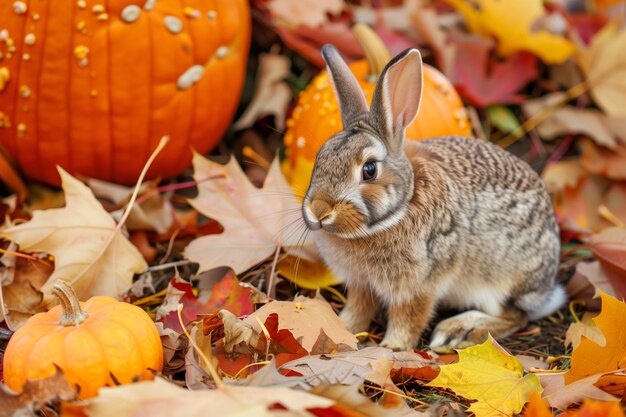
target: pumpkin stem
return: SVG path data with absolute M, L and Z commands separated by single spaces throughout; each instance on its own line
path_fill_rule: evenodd
M 352 31 L 358 42 L 362 48 L 369 66 L 367 78 L 367 81 L 371 82 L 375 82 L 382 72 L 385 66 L 392 58 L 390 53 L 381 39 L 376 33 L 375 31 L 365 24 L 360 23 L 353 26 Z
M 58 298 L 62 308 L 62 314 L 58 323 L 63 326 L 76 326 L 85 321 L 88 317 L 88 313 L 81 309 L 76 293 L 70 285 L 64 281 L 59 280 L 53 285 L 52 294 Z

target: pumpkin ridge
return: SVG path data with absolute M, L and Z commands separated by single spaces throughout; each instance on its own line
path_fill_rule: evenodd
M 96 336 L 96 333 L 92 332 L 89 325 L 91 321 L 88 324 L 84 325 L 82 330 L 90 337 L 94 339 L 97 343 L 94 344 L 97 346 L 100 361 L 104 363 L 103 369 L 104 373 L 102 376 L 104 381 L 108 381 L 102 386 L 108 386 L 108 382 L 110 378 L 109 371 L 110 373 L 110 368 L 107 356 L 103 348 L 104 342 L 100 338 Z M 96 391 L 93 395 L 97 395 L 98 389 Z M 80 386 L 78 383 L 76 385 Z
M 113 324 L 122 329 L 126 335 L 130 335 L 134 345 L 134 353 L 138 355 L 141 360 L 140 367 L 144 368 L 142 346 L 136 338 L 132 327 L 127 326 L 126 323 L 119 321 L 115 318 L 109 316 L 106 318 L 107 330 Z M 96 328 L 93 320 L 89 325 L 94 326 L 94 331 L 90 333 L 96 337 L 99 342 L 99 347 L 105 346 L 109 344 L 106 338 L 109 334 L 103 334 L 100 328 Z M 124 378 L 118 374 L 116 375 L 111 368 L 109 356 L 103 351 L 103 356 L 106 360 L 106 368 L 108 371 L 107 381 L 114 379 L 109 375 L 113 375 L 117 381 L 124 383 Z M 126 367 L 118 370 L 118 372 L 131 371 L 135 372 L 133 364 L 127 363 Z M 136 377 L 141 378 L 145 370 L 141 369 L 138 374 L 132 376 L 131 380 Z

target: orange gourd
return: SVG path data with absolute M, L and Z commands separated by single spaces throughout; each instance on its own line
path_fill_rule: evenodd
M 134 183 L 146 161 L 162 136 L 169 135 L 172 140 L 150 168 L 149 176 L 173 177 L 189 166 L 192 155 L 191 147 L 202 153 L 211 149 L 220 139 L 227 128 L 238 104 L 243 83 L 250 37 L 249 5 L 247 0 L 219 0 L 188 2 L 173 0 L 57 0 L 18 1 L 6 0 L 0 19 L 0 144 L 27 177 L 58 185 L 59 179 L 55 166 L 60 165 L 72 174 L 98 178 L 121 183 Z
M 316 154 L 323 143 L 342 128 L 341 119 L 337 102 L 326 70 L 317 75 L 299 97 L 290 119 L 286 121 L 287 129 L 284 139 L 287 157 L 282 166 L 283 172 L 298 194 L 302 194 L 307 188 Z M 416 140 L 438 136 L 453 135 L 470 136 L 472 132 L 470 123 L 462 101 L 453 86 L 447 78 L 432 66 L 424 65 L 424 82 L 422 102 L 418 116 L 406 131 L 406 138 Z M 385 46 L 375 32 L 366 26 L 358 24 L 354 28 L 354 33 L 364 50 L 367 59 L 352 63 L 350 67 L 364 92 L 369 104 L 375 88 L 377 78 L 391 57 Z
M 147 380 L 154 378 L 151 370 L 162 371 L 163 353 L 160 338 L 152 319 L 139 307 L 104 296 L 96 296 L 83 303 L 79 303 L 73 290 L 68 284 L 60 281 L 55 284 L 53 294 L 59 298 L 60 304 L 47 312 L 36 314 L 14 333 L 7 346 L 3 362 L 5 384 L 14 391 L 20 392 L 26 381 L 48 377 L 56 373 L 55 364 L 61 368 L 70 385 L 79 385 L 79 398 L 95 397 L 100 387 L 132 382 L 137 379 Z

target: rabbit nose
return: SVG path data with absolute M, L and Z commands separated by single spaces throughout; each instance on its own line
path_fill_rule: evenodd
M 332 208 L 330 204 L 324 200 L 320 199 L 316 199 L 310 201 L 307 212 L 308 222 L 309 227 L 313 230 L 319 230 L 322 226 L 322 221 L 329 217 L 332 212 Z

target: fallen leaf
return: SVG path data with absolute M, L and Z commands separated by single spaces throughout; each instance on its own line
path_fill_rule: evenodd
M 341 283 L 324 264 L 322 261 L 318 261 L 312 262 L 291 256 L 287 256 L 277 264 L 277 270 L 280 275 L 302 288 L 313 290 L 338 285 Z
M 19 257 L 5 252 L 0 258 L 3 267 L 0 277 L 0 321 L 5 320 L 9 329 L 15 331 L 25 323 L 30 317 L 39 312 L 44 311 L 40 305 L 43 299 L 42 287 L 49 278 L 54 269 L 54 263 L 46 258 L 42 258 L 34 260 Z M 13 242 L 7 249 L 15 252 L 16 246 Z
M 475 35 L 465 35 L 458 32 L 451 32 L 450 39 L 456 46 L 457 51 L 454 62 L 452 80 L 461 95 L 479 107 L 485 107 L 496 104 L 521 103 L 525 98 L 517 93 L 529 82 L 537 77 L 537 67 L 536 58 L 528 53 L 517 53 L 500 63 L 491 56 L 493 42 Z
M 544 29 L 536 30 L 534 26 L 538 20 L 546 16 L 543 0 L 528 0 L 521 2 L 514 0 L 474 0 L 470 2 L 463 0 L 446 0 L 464 16 L 466 23 L 471 31 L 486 37 L 495 37 L 498 41 L 498 51 L 502 54 L 507 56 L 520 51 L 529 51 L 541 58 L 546 64 L 553 64 L 562 63 L 575 53 L 574 45 L 562 36 L 556 35 Z
M 243 320 L 257 331 L 261 330 L 256 318 L 264 322 L 270 314 L 277 314 L 280 324 L 280 329 L 288 329 L 296 339 L 301 339 L 301 345 L 307 352 L 311 351 L 319 336 L 321 328 L 334 343 L 342 343 L 353 349 L 357 349 L 357 339 L 353 334 L 347 331 L 345 323 L 337 316 L 326 300 L 309 298 L 302 296 L 298 296 L 292 301 L 276 301 L 268 303 Z
M 336 15 L 340 13 L 345 6 L 343 0 L 300 0 L 295 2 L 291 0 L 270 0 L 267 6 L 276 19 L 282 24 L 292 26 L 298 26 L 302 25 L 314 28 L 319 26 L 328 21 L 328 14 Z
M 612 150 L 597 145 L 592 141 L 584 138 L 578 142 L 581 152 L 581 163 L 588 172 L 607 177 L 614 180 L 626 180 L 626 144 L 619 144 Z
M 319 355 L 307 356 L 284 364 L 280 369 L 286 369 L 295 371 L 302 375 L 311 385 L 317 385 L 325 383 L 350 385 L 359 384 L 366 379 L 383 387 L 391 372 L 387 371 L 387 375 L 376 374 L 374 363 L 382 359 L 391 362 L 390 370 L 406 370 L 427 368 L 431 373 L 438 363 L 432 360 L 428 360 L 413 352 L 394 352 L 389 349 L 381 347 L 367 347 L 359 350 Z
M 570 410 L 560 415 L 564 417 L 624 417 L 624 411 L 618 402 L 608 402 L 596 401 L 589 399 L 585 399 L 582 406 L 578 409 Z
M 523 365 L 514 357 L 504 351 L 490 336 L 485 343 L 464 349 L 459 350 L 459 363 L 441 366 L 439 375 L 426 385 L 436 387 L 447 388 L 464 397 L 476 401 L 470 405 L 468 411 L 474 413 L 477 417 L 496 416 L 509 416 L 513 413 L 519 413 L 533 391 L 539 394 L 542 390 L 539 378 L 533 374 L 524 375 Z
M 174 215 L 172 204 L 157 192 L 158 181 L 150 181 L 142 184 L 140 188 L 139 196 L 140 204 L 135 203 L 125 224 L 128 230 L 153 230 L 160 234 L 166 232 L 171 227 Z M 95 179 L 86 179 L 87 184 L 91 189 L 96 197 L 118 222 L 121 218 L 126 207 L 134 191 L 134 187 L 128 187 Z M 142 197 L 148 193 L 152 194 L 146 200 Z
M 615 296 L 614 290 L 608 278 L 603 271 L 599 262 L 596 261 L 592 262 L 579 262 L 576 266 L 576 271 L 574 275 L 567 284 L 566 290 L 569 298 L 572 300 L 576 300 L 584 303 L 588 311 L 600 311 L 601 305 L 601 301 L 596 295 L 601 291 L 607 293 L 608 295 Z
M 302 413 L 311 408 L 328 408 L 333 406 L 334 401 L 302 391 L 279 387 L 266 388 L 228 385 L 221 389 L 211 390 L 189 391 L 158 377 L 156 380 L 101 389 L 98 396 L 92 400 L 86 410 L 90 417 L 108 417 L 114 415 L 118 417 L 136 417 L 148 415 L 154 417 L 198 417 L 207 415 L 207 409 L 212 415 L 249 417 L 258 416 L 285 416 L 284 408 L 294 413 Z M 279 403 L 284 409 L 274 407 Z
M 212 349 L 212 335 L 204 335 L 201 328 L 194 326 L 190 333 L 191 338 L 196 344 L 187 350 L 185 357 L 185 379 L 186 387 L 190 390 L 201 390 L 215 387 L 208 365 L 202 357 L 197 353 L 196 346 L 211 363 L 211 366 L 215 369 L 219 369 L 219 363 L 217 359 L 213 354 Z
M 191 283 L 177 277 L 170 281 L 163 304 L 158 308 L 156 318 L 164 323 L 165 327 L 173 329 L 178 332 L 182 332 L 177 311 L 179 304 L 183 304 L 181 315 L 184 324 L 191 323 L 201 314 L 208 314 L 224 309 L 229 310 L 237 316 L 251 314 L 254 310 L 254 304 L 257 298 L 258 291 L 246 284 L 242 284 L 229 269 L 220 281 L 213 285 L 210 297 L 205 301 L 201 301 L 194 295 Z
M 61 370 L 57 366 L 55 374 L 47 378 L 27 381 L 22 390 L 19 394 L 13 392 L 3 384 L 0 383 L 0 417 L 23 417 L 35 415 L 37 411 L 46 404 L 57 400 L 70 401 L 76 399 L 76 392 L 65 379 Z
M 522 105 L 525 114 L 529 117 L 533 117 L 547 111 L 547 115 L 536 128 L 542 139 L 549 140 L 568 134 L 581 134 L 592 138 L 597 144 L 614 150 L 619 143 L 626 143 L 626 118 L 618 118 L 608 116 L 599 110 L 569 106 L 555 105 L 564 97 L 563 93 L 553 93 L 542 97 L 525 101 Z
M 155 323 L 158 332 L 163 346 L 163 369 L 162 373 L 167 377 L 183 370 L 185 365 L 185 351 L 187 350 L 188 346 L 187 338 L 174 330 L 169 328 L 165 328 L 162 323 Z
M 530 399 L 524 410 L 523 417 L 552 417 L 553 414 L 546 401 L 542 398 L 540 394 L 535 392 L 530 394 Z
M 487 115 L 490 123 L 498 129 L 503 132 L 508 134 L 517 131 L 520 127 L 519 121 L 510 108 L 500 105 L 494 105 L 487 108 Z
M 603 374 L 593 375 L 579 380 L 566 385 L 563 372 L 558 374 L 542 374 L 539 377 L 544 388 L 543 397 L 552 407 L 564 410 L 572 404 L 580 402 L 585 399 L 592 399 L 608 401 L 614 401 L 617 399 L 594 385 Z
M 66 203 L 63 208 L 34 211 L 31 221 L 1 230 L 0 237 L 14 241 L 19 245 L 22 252 L 41 252 L 53 255 L 55 259 L 55 270 L 41 290 L 46 304 L 54 302 L 51 293 L 52 286 L 59 278 L 71 283 L 80 299 L 87 299 L 94 295 L 105 295 L 117 297 L 125 293 L 132 283 L 133 274 L 141 272 L 147 268 L 147 264 L 139 252 L 120 231 L 116 231 L 116 223 L 95 198 L 89 188 L 59 167 Z M 105 248 L 105 242 L 114 235 L 109 245 Z
M 565 346 L 567 347 L 571 346 L 573 350 L 578 347 L 583 337 L 592 341 L 600 345 L 605 345 L 605 339 L 602 332 L 594 325 L 591 314 L 585 313 L 580 321 L 572 323 L 567 330 L 565 337 Z
M 626 320 L 626 304 L 600 291 L 602 306 L 600 314 L 592 320 L 602 333 L 606 341 L 605 345 L 600 345 L 591 340 L 583 338 L 579 346 L 572 352 L 571 368 L 565 375 L 565 383 L 569 384 L 589 376 L 626 368 L 626 329 L 623 325 Z M 596 384 L 601 387 L 601 380 Z
M 626 96 L 622 93 L 626 88 L 626 56 L 622 53 L 626 48 L 626 29 L 620 29 L 619 24 L 615 23 L 607 25 L 595 35 L 588 49 L 578 50 L 578 62 L 587 76 L 591 94 L 596 104 L 610 116 L 622 117 L 626 115 Z
M 193 160 L 194 177 L 197 181 L 202 178 L 216 177 L 216 179 L 198 183 L 198 197 L 190 200 L 190 204 L 202 214 L 218 221 L 225 228 L 222 234 L 203 236 L 192 241 L 185 249 L 184 256 L 200 265 L 199 272 L 222 266 L 229 266 L 238 274 L 257 264 L 270 256 L 280 247 L 293 254 L 311 260 L 316 259 L 315 250 L 312 242 L 302 238 L 302 234 L 297 232 L 302 221 L 300 205 L 280 171 L 278 159 L 274 161 L 262 189 L 258 189 L 251 184 L 239 165 L 233 158 L 225 165 L 220 165 L 195 153 Z
M 269 115 L 274 116 L 276 129 L 283 131 L 285 127 L 285 117 L 287 110 L 292 98 L 292 90 L 285 81 L 289 76 L 291 72 L 291 60 L 286 56 L 276 53 L 260 53 L 259 58 L 258 71 L 255 84 L 256 85 L 253 97 L 247 108 L 237 121 L 233 125 L 234 130 L 242 130 L 250 127 L 258 120 Z
M 600 265 L 603 272 L 608 279 L 616 295 L 623 298 L 626 294 L 626 227 L 611 227 L 605 229 L 599 233 L 592 236 L 589 243 L 593 253 Z

